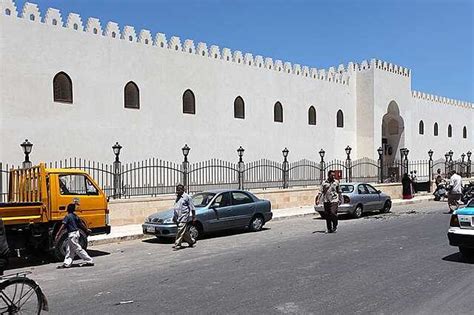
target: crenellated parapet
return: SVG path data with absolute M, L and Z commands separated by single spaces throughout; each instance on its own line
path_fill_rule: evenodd
M 412 93 L 412 97 L 415 98 L 425 100 L 442 104 L 451 105 L 466 108 L 474 109 L 474 103 L 463 101 L 453 99 L 422 92 L 413 90 Z
M 193 40 L 187 39 L 182 42 L 178 36 L 171 36 L 168 40 L 165 34 L 159 32 L 153 37 L 149 30 L 141 30 L 137 32 L 133 26 L 124 26 L 122 30 L 116 22 L 109 22 L 103 27 L 100 20 L 92 17 L 84 20 L 77 13 L 70 13 L 67 17 L 65 24 L 59 10 L 51 8 L 47 9 L 43 21 L 37 5 L 29 2 L 25 3 L 19 16 L 14 0 L 0 0 L 2 14 L 10 17 L 19 18 L 56 27 L 62 26 L 65 31 L 85 32 L 98 37 L 107 37 L 136 45 L 147 45 L 157 48 L 175 52 L 184 53 L 231 63 L 241 66 L 253 67 L 286 75 L 340 84 L 348 85 L 351 77 L 356 72 L 361 72 L 373 69 L 377 69 L 408 77 L 410 76 L 410 70 L 400 66 L 380 60 L 374 59 L 370 61 L 365 60 L 360 63 L 350 62 L 346 65 L 342 64 L 325 69 L 319 69 L 289 62 L 253 54 L 227 48 L 220 48 L 200 41 L 196 46 Z

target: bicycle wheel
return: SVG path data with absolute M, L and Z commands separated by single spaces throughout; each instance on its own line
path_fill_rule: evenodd
M 6 280 L 0 284 L 0 314 L 40 314 L 42 307 L 42 303 L 41 290 L 36 282 L 26 277 L 15 277 Z

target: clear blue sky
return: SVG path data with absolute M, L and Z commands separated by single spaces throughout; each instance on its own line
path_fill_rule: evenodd
M 474 102 L 474 56 L 474 1 L 470 0 L 326 0 L 322 1 L 298 0 L 226 0 L 166 0 L 30 0 L 39 5 L 43 15 L 48 7 L 54 7 L 61 10 L 64 20 L 70 12 L 80 13 L 85 23 L 88 17 L 98 17 L 104 27 L 107 21 L 119 22 L 120 27 L 131 25 L 138 31 L 143 28 L 150 30 L 153 35 L 157 32 L 165 33 L 169 39 L 173 35 L 179 36 L 183 42 L 187 38 L 220 46 L 282 60 L 320 68 L 326 68 L 351 61 L 359 62 L 365 59 L 376 58 L 412 68 L 412 89 L 467 101 Z M 20 10 L 24 1 L 16 0 L 17 5 Z

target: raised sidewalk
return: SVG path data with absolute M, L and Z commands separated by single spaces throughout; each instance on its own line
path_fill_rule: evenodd
M 131 225 L 126 225 L 114 227 L 112 225 L 111 233 L 106 235 L 101 235 L 91 236 L 89 239 L 89 246 L 111 243 L 130 240 L 149 238 L 154 237 L 152 236 L 143 234 L 141 224 L 133 224 Z M 287 218 L 312 215 L 319 215 L 314 211 L 313 206 L 305 206 L 301 207 L 297 207 L 284 209 L 278 209 L 272 210 L 273 214 L 273 218 L 272 221 L 282 220 Z M 392 199 L 392 205 L 402 205 L 420 203 L 426 201 L 432 200 L 433 196 L 431 194 L 415 196 L 414 198 L 409 200 L 397 199 Z

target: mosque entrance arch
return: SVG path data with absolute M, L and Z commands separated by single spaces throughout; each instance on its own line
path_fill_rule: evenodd
M 404 131 L 404 121 L 400 114 L 400 111 L 398 105 L 395 101 L 391 101 L 387 107 L 387 111 L 382 120 L 382 145 L 384 157 L 384 161 L 388 163 L 392 163 L 396 160 L 400 160 L 400 152 L 399 150 L 405 146 Z

